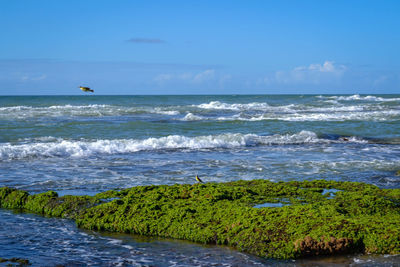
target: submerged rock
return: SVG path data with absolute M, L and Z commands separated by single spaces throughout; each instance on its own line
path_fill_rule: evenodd
M 264 257 L 283 259 L 356 252 L 388 254 L 400 254 L 400 189 L 381 189 L 372 185 L 361 183 L 327 181 L 323 180 L 282 182 L 275 183 L 265 180 L 254 180 L 223 183 L 211 183 L 190 185 L 186 184 L 179 185 L 139 186 L 119 191 L 108 191 L 92 196 L 68 196 L 60 197 L 53 191 L 35 195 L 30 195 L 24 191 L 8 188 L 0 188 L 0 207 L 22 209 L 48 216 L 66 217 L 74 219 L 79 227 L 94 230 L 120 232 L 181 239 L 210 244 L 224 244 L 249 253 Z M 263 208 L 263 203 L 278 203 Z
M 30 265 L 30 264 L 29 260 L 20 258 L 16 258 L 16 257 L 8 259 L 4 258 L 1 258 L 0 256 L 0 263 L 4 263 L 9 262 L 18 264 L 18 266 L 26 266 Z M 6 266 L 17 266 L 15 265 L 9 264 Z

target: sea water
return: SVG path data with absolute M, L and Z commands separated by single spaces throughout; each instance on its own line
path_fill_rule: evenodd
M 83 95 L 79 96 L 0 96 L 0 186 L 8 186 L 36 193 L 53 190 L 62 195 L 91 195 L 111 189 L 120 189 L 138 185 L 195 183 L 194 176 L 199 175 L 204 182 L 223 182 L 236 180 L 267 179 L 273 181 L 324 179 L 340 181 L 354 181 L 371 183 L 383 188 L 400 188 L 400 177 L 395 174 L 400 168 L 400 95 L 288 95 L 116 96 Z M 296 265 L 313 264 L 316 260 L 288 262 L 265 260 L 219 246 L 202 246 L 188 242 L 160 239 L 144 239 L 140 237 L 84 231 L 76 228 L 74 222 L 28 214 L 16 214 L 6 210 L 0 210 L 0 257 L 20 257 L 29 259 L 34 265 L 91 265 L 151 266 L 231 266 Z M 341 258 L 340 263 L 368 266 L 376 264 L 389 264 L 399 261 L 400 257 L 370 257 L 353 255 Z M 327 258 L 317 262 L 327 262 Z M 328 264 L 337 264 L 328 260 Z

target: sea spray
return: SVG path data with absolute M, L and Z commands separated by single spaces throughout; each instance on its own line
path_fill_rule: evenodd
M 315 144 L 319 143 L 322 144 L 350 142 L 368 142 L 365 140 L 354 137 L 350 137 L 344 140 L 335 140 L 319 138 L 316 133 L 309 131 L 303 131 L 293 134 L 278 134 L 266 136 L 262 136 L 254 134 L 229 133 L 225 134 L 189 137 L 178 135 L 173 135 L 157 138 L 148 138 L 143 140 L 131 139 L 101 140 L 72 140 L 50 137 L 42 137 L 33 139 L 31 143 L 28 139 L 24 139 L 22 144 L 0 143 L 0 160 L 5 160 L 44 157 L 86 157 L 97 154 L 108 154 L 131 153 L 142 151 L 180 149 L 190 149 L 194 150 L 203 149 L 213 149 L 220 148 L 227 149 L 232 148 L 271 145 Z

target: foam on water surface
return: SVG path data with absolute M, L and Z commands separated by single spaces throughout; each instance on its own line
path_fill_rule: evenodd
M 232 148 L 271 145 L 315 144 L 344 143 L 344 142 L 365 143 L 369 141 L 354 137 L 350 137 L 334 140 L 319 138 L 316 133 L 309 131 L 300 131 L 302 132 L 291 134 L 279 134 L 264 136 L 253 134 L 230 133 L 217 135 L 199 136 L 192 137 L 177 135 L 173 135 L 157 138 L 148 138 L 143 140 L 131 139 L 103 140 L 73 140 L 51 137 L 42 137 L 31 139 L 23 139 L 22 142 L 16 144 L 10 143 L 0 143 L 0 160 L 8 160 L 43 157 L 87 157 L 92 155 L 107 154 L 134 153 L 140 151 L 150 151 L 180 149 L 194 149 L 192 150 L 222 148 L 227 149 Z

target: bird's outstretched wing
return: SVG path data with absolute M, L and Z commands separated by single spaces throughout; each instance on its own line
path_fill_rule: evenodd
M 90 87 L 85 87 L 81 86 L 79 87 L 82 91 L 87 92 L 94 92 L 94 90 L 89 88 Z

